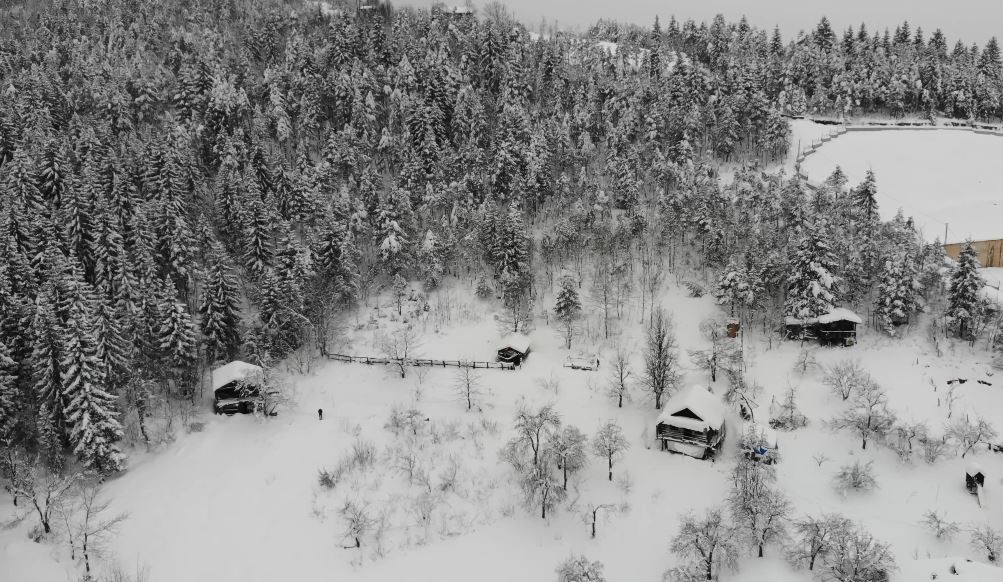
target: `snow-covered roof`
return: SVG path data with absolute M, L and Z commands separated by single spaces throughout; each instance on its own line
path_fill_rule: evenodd
M 838 321 L 849 321 L 858 324 L 862 324 L 863 321 L 857 314 L 850 310 L 845 308 L 836 308 L 829 312 L 819 317 L 818 322 L 822 324 L 832 323 Z
M 521 334 L 512 334 L 504 338 L 499 344 L 497 349 L 501 350 L 506 348 L 510 348 L 523 354 L 527 353 L 530 347 L 530 341 L 529 337 Z
M 966 468 L 966 473 L 973 476 L 977 474 L 982 472 L 982 468 L 978 463 L 974 462 L 970 462 Z
M 672 396 L 665 405 L 655 424 L 666 424 L 697 431 L 708 429 L 718 430 L 724 422 L 724 407 L 721 401 L 717 397 L 702 386 L 692 386 Z M 688 409 L 693 415 L 698 416 L 700 420 L 687 416 L 678 416 L 677 414 Z
M 845 308 L 834 308 L 830 312 L 814 318 L 808 318 L 804 319 L 788 316 L 784 319 L 787 325 L 808 325 L 817 323 L 822 324 L 827 324 L 839 321 L 849 321 L 858 324 L 862 324 L 863 320 L 857 314 L 850 310 Z
M 235 381 L 245 380 L 254 376 L 258 376 L 263 375 L 263 369 L 256 365 L 241 361 L 233 361 L 212 371 L 212 387 L 213 391 L 217 390 Z
M 473 14 L 473 9 L 469 7 L 465 6 L 453 6 L 450 10 L 451 13 L 459 15 L 468 14 Z

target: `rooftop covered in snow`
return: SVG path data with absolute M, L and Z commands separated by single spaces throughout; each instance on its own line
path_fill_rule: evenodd
M 212 371 L 212 389 L 215 391 L 235 381 L 241 381 L 256 377 L 260 379 L 263 375 L 263 368 L 240 360 L 231 362 Z
M 835 308 L 829 312 L 818 317 L 802 319 L 789 316 L 785 318 L 786 325 L 807 325 L 820 324 L 825 325 L 840 321 L 846 321 L 861 325 L 864 321 L 854 312 L 845 308 Z
M 502 339 L 497 346 L 498 351 L 508 348 L 516 351 L 522 354 L 526 354 L 529 350 L 531 344 L 528 336 L 520 334 L 512 334 Z
M 665 404 L 655 424 L 667 424 L 696 431 L 702 431 L 706 429 L 718 430 L 724 422 L 725 409 L 719 398 L 701 386 L 691 386 L 672 396 Z

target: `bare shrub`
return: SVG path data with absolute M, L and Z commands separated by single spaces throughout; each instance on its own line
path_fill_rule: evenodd
M 984 524 L 971 530 L 970 544 L 975 548 L 981 551 L 984 551 L 990 563 L 996 563 L 1003 549 L 1003 534 L 998 530 L 994 529 L 987 524 Z
M 934 510 L 929 510 L 924 515 L 924 519 L 922 523 L 934 534 L 937 539 L 950 541 L 960 532 L 960 528 L 957 522 L 947 520 L 945 516 Z
M 862 463 L 858 459 L 853 464 L 841 466 L 834 479 L 834 483 L 837 489 L 844 491 L 855 490 L 853 491 L 869 492 L 877 487 L 877 481 L 873 469 L 873 461 Z

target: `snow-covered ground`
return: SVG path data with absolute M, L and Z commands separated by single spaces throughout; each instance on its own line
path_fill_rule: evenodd
M 1003 153 L 1003 140 L 1000 136 L 978 134 L 962 129 L 933 129 L 850 132 L 821 146 L 803 162 L 802 168 L 812 180 L 824 180 L 839 164 L 853 185 L 862 181 L 868 169 L 874 170 L 877 178 L 879 209 L 883 218 L 891 219 L 900 207 L 907 216 L 913 217 L 928 239 L 939 238 L 948 242 L 959 242 L 967 239 L 988 240 L 1003 238 L 1003 200 L 994 170 Z M 811 122 L 801 121 L 800 134 L 811 135 Z
M 550 582 L 557 564 L 574 552 L 603 562 L 609 580 L 655 580 L 677 560 L 667 551 L 681 514 L 721 503 L 729 487 L 730 457 L 712 463 L 657 451 L 652 442 L 656 412 L 641 392 L 621 410 L 605 394 L 611 342 L 586 340 L 573 351 L 604 354 L 598 373 L 563 368 L 567 352 L 557 331 L 539 320 L 532 335 L 534 351 L 521 370 L 481 372 L 485 393 L 479 410 L 468 412 L 454 392 L 455 369 L 411 370 L 405 380 L 388 368 L 329 362 L 309 374 L 293 376 L 295 401 L 276 418 L 214 417 L 204 405 L 206 426 L 153 454 L 134 455 L 131 469 L 105 486 L 114 511 L 130 512 L 108 553 L 128 569 L 145 565 L 151 582 L 186 580 L 238 581 L 347 579 L 372 582 L 410 579 Z M 943 557 L 985 559 L 969 547 L 965 533 L 952 542 L 937 541 L 920 523 L 925 512 L 934 508 L 966 526 L 1003 523 L 1003 456 L 979 451 L 976 458 L 988 476 L 985 509 L 964 489 L 964 460 L 952 456 L 931 466 L 917 458 L 905 465 L 889 449 L 873 445 L 863 452 L 856 436 L 826 427 L 845 405 L 823 387 L 818 369 L 803 376 L 791 368 L 801 347 L 796 343 L 771 341 L 752 328 L 745 338 L 749 375 L 765 387 L 755 414 L 765 418 L 772 398 L 780 398 L 790 385 L 800 386 L 800 406 L 811 422 L 806 429 L 780 435 L 779 483 L 802 515 L 839 511 L 891 544 L 901 569 L 894 582 L 916 582 L 915 573 L 945 566 L 912 561 Z M 938 358 L 918 327 L 898 342 L 864 331 L 858 347 L 816 350 L 820 365 L 855 357 L 888 392 L 891 406 L 901 417 L 926 422 L 939 431 L 947 418 L 948 379 L 963 378 L 969 381 L 956 385 L 953 415 L 977 412 L 1003 428 L 1003 380 L 964 346 L 950 347 Z M 573 479 L 570 497 L 546 520 L 521 504 L 521 495 L 498 451 L 512 435 L 512 417 L 520 403 L 554 403 L 563 420 L 590 434 L 611 418 L 621 424 L 633 447 L 615 467 L 612 484 L 600 459 Z M 491 304 L 473 299 L 467 286 L 430 298 L 432 309 L 421 324 L 424 357 L 491 359 L 499 335 Z M 27 539 L 33 516 L 0 531 L 0 580 L 50 582 L 76 580 L 76 572 L 59 540 L 37 545 Z M 673 286 L 660 301 L 674 317 L 682 352 L 704 346 L 696 328 L 705 317 L 722 314 L 709 298 L 694 299 Z M 393 406 L 418 408 L 424 425 L 416 453 L 428 478 L 408 477 L 391 453 L 408 440 L 385 427 Z M 360 550 L 350 548 L 338 510 L 347 499 L 388 515 L 381 541 L 368 537 Z M 791 571 L 773 547 L 765 559 L 745 558 L 740 571 L 724 577 L 737 582 L 809 580 L 804 573 Z M 835 470 L 857 459 L 874 461 L 879 487 L 873 493 L 844 496 L 832 489 Z M 377 449 L 372 467 L 351 474 L 331 491 L 318 485 L 318 469 L 333 469 L 353 446 L 368 441 Z M 626 313 L 619 341 L 631 350 L 635 372 L 639 372 L 642 347 L 638 312 Z M 591 539 L 581 511 L 591 502 L 618 506 L 599 525 L 597 539 Z M 374 331 L 365 327 L 352 333 L 348 345 L 359 353 L 374 353 Z M 690 369 L 685 384 L 710 384 L 706 372 Z M 440 491 L 437 504 L 421 512 L 423 491 Z M 0 520 L 9 521 L 13 508 L 4 496 Z M 446 488 L 447 469 L 456 466 L 456 483 Z M 385 308 L 376 327 L 393 326 Z M 733 413 L 728 420 L 734 436 L 740 420 Z M 720 395 L 726 385 L 721 379 L 713 388 Z

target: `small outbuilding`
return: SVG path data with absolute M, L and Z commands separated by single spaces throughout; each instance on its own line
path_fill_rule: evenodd
M 692 386 L 676 394 L 668 400 L 656 422 L 656 435 L 661 444 L 662 450 L 677 452 L 701 459 L 711 457 L 720 448 L 725 436 L 724 406 L 718 398 L 702 386 Z
M 262 367 L 241 361 L 233 361 L 212 371 L 212 387 L 214 395 L 214 412 L 218 414 L 253 413 L 261 402 L 264 382 L 264 373 Z
M 531 346 L 529 337 L 521 334 L 512 334 L 507 337 L 499 344 L 497 352 L 497 361 L 511 363 L 515 365 L 520 365 L 528 356 L 531 350 Z
M 970 493 L 977 494 L 980 487 L 984 487 L 985 479 L 984 473 L 979 465 L 975 463 L 970 463 L 966 469 L 966 474 L 965 478 L 966 482 L 966 487 Z
M 821 345 L 830 346 L 843 346 L 848 347 L 856 344 L 857 325 L 862 324 L 862 319 L 851 310 L 844 308 L 834 308 L 828 313 L 812 318 L 797 318 L 789 316 L 785 318 L 785 326 L 786 334 L 789 339 L 817 339 Z

